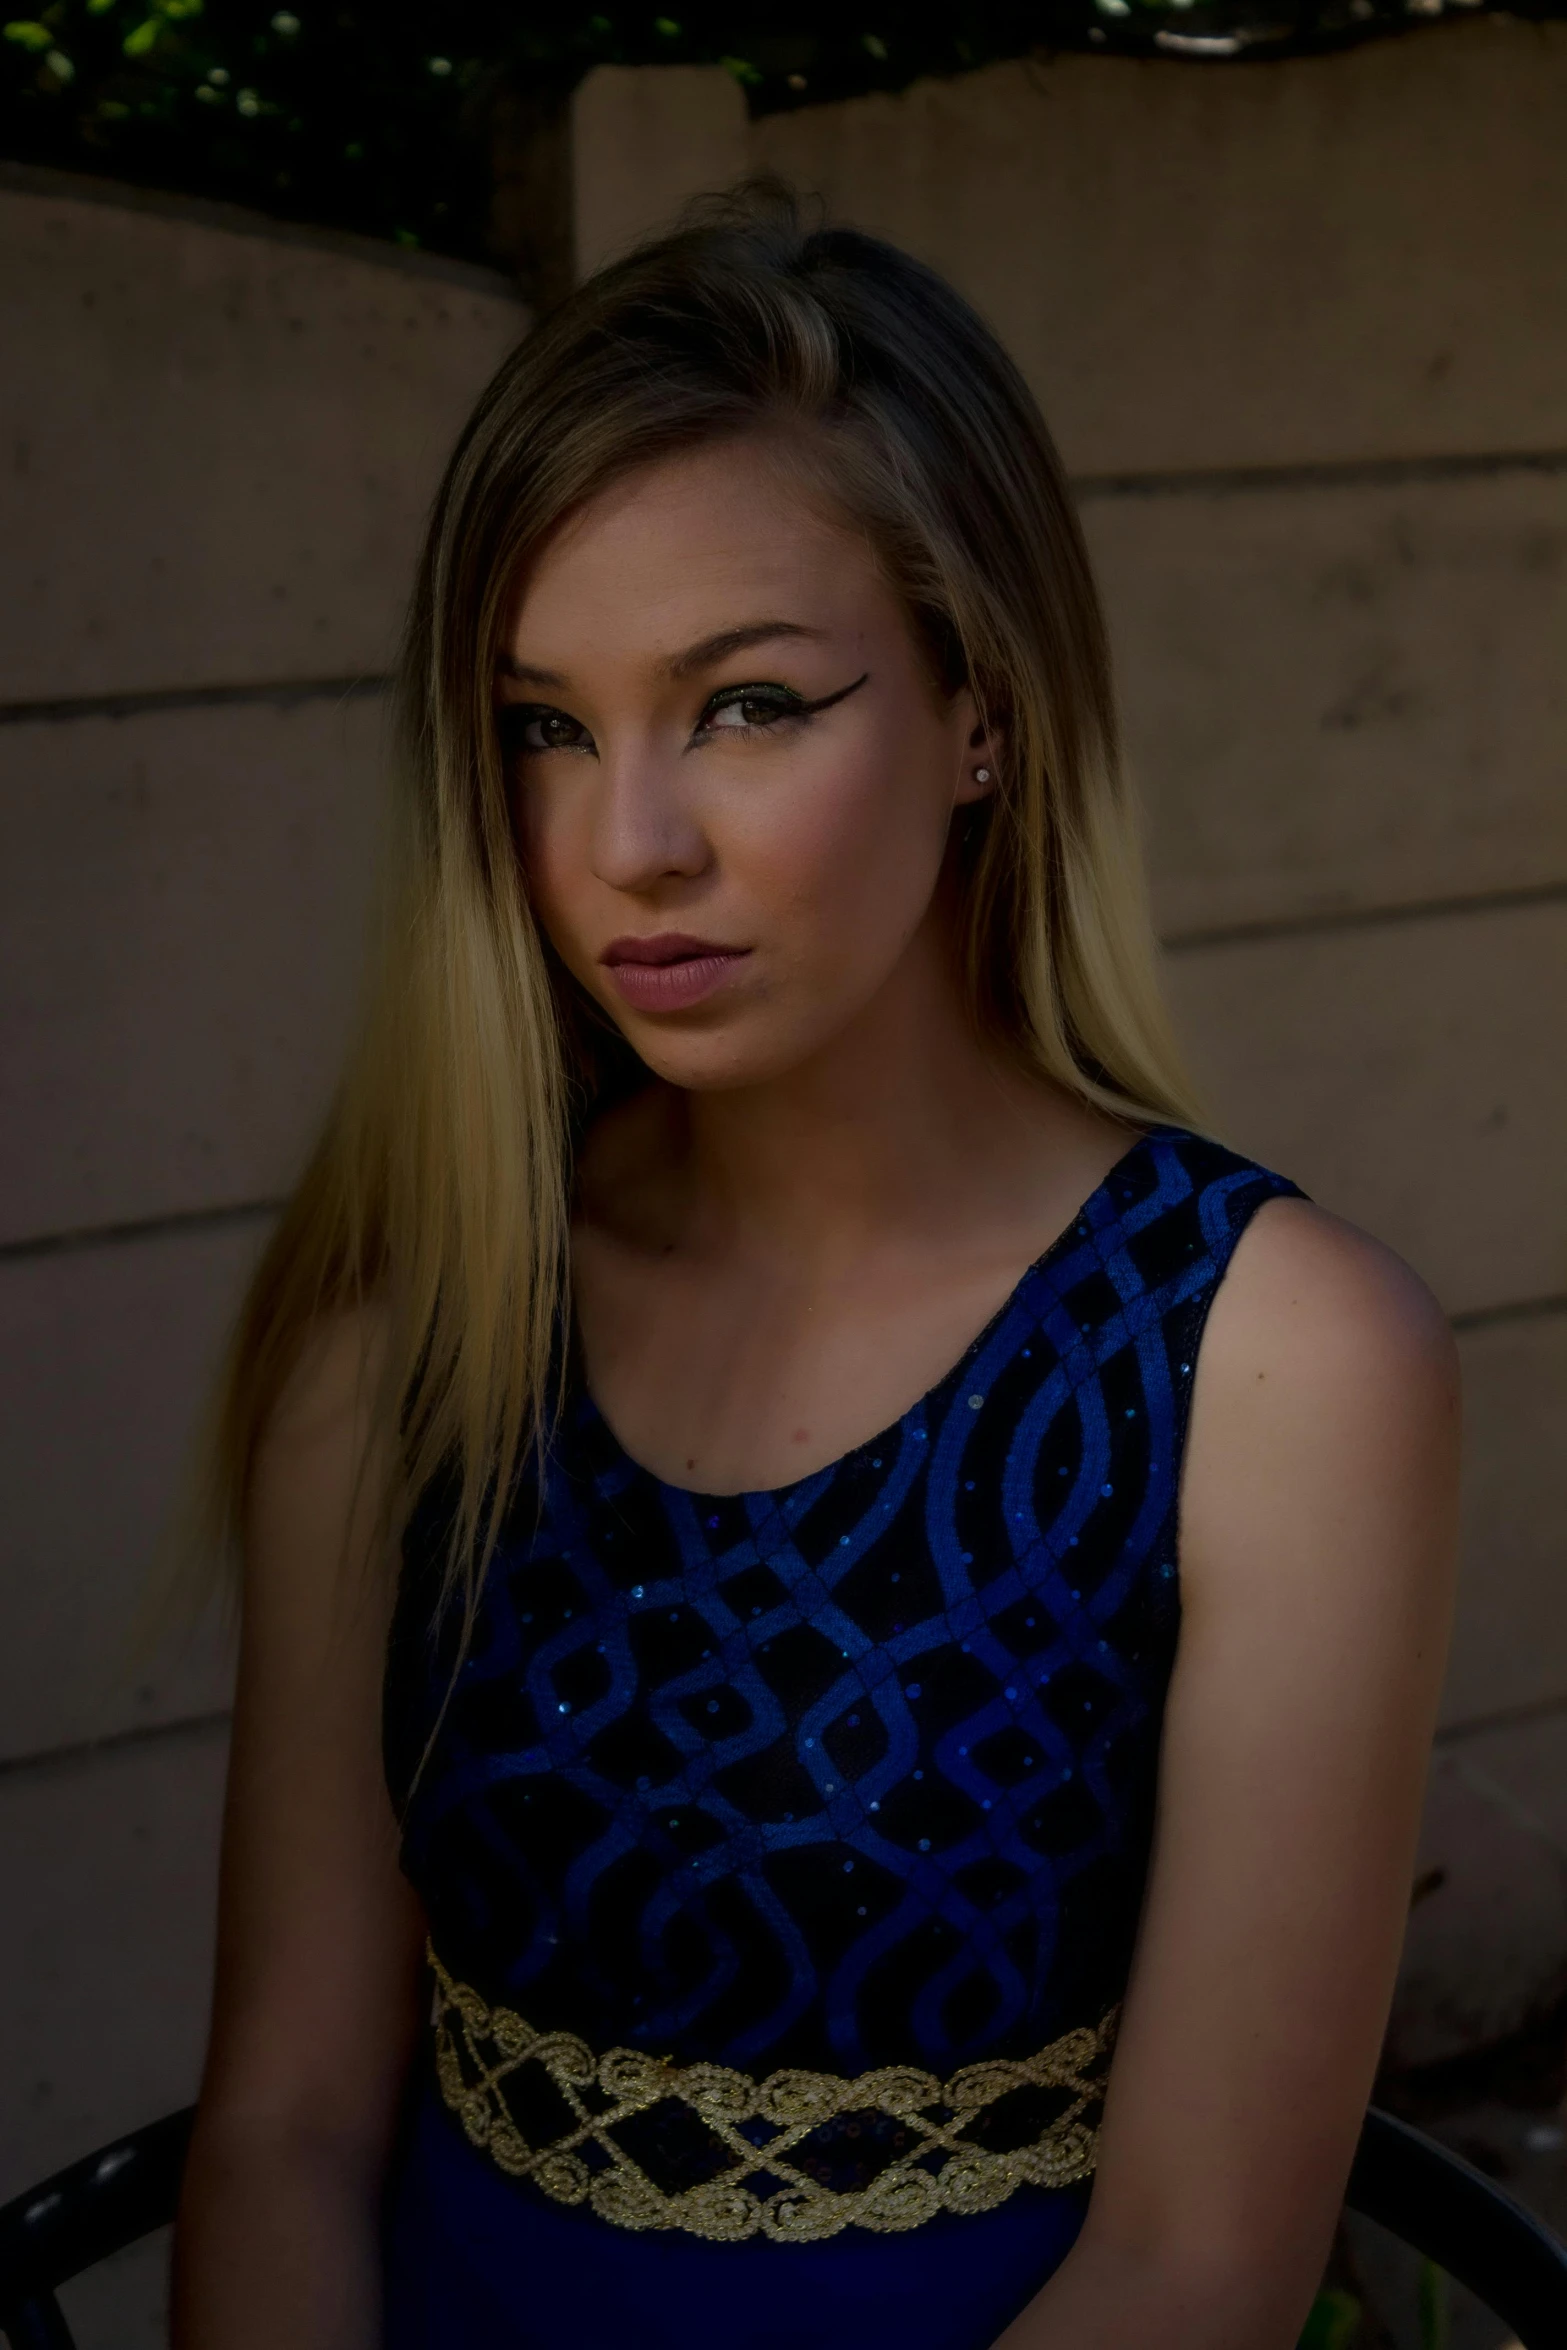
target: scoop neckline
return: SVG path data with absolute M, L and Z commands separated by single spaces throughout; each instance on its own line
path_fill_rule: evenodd
M 1003 1300 L 949 1368 L 896 1418 L 825 1463 L 780 1486 L 720 1492 L 684 1486 L 664 1479 L 630 1452 L 607 1419 L 583 1376 L 578 1387 L 587 1418 L 604 1433 L 622 1463 L 640 1480 L 684 1502 L 723 1504 L 752 1502 L 779 1504 L 805 1487 L 832 1476 L 856 1457 L 891 1443 L 917 1415 L 922 1414 L 986 1344 L 1013 1309 L 1026 1284 L 1045 1271 L 1079 1234 L 1079 1227 L 1155 1137 L 1168 1137 L 1180 1130 L 1164 1125 L 1145 1127 L 1084 1198 L 1046 1248 L 1022 1270 Z

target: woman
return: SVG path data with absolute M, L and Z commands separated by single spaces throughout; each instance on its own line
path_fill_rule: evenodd
M 903 2350 L 1289 2350 L 1323 2262 L 1390 1998 L 1449 1606 L 1455 1409 L 1452 1347 L 1432 1300 L 1388 1252 L 1196 1131 L 1160 1007 L 1093 585 L 1056 456 L 1017 371 L 953 292 L 895 250 L 848 231 L 807 232 L 780 195 L 753 191 L 594 279 L 521 346 L 482 399 L 436 501 L 403 664 L 409 840 L 370 1021 L 325 1138 L 255 1281 L 226 1390 L 221 1473 L 244 1551 L 244 1619 L 212 2046 L 178 2241 L 176 2339 L 188 2350 L 481 2350 L 898 2342 Z

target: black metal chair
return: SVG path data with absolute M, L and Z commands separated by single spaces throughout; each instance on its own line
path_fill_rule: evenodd
M 1432 2260 L 1510 2327 L 1525 2350 L 1562 2350 L 1567 2343 L 1567 2249 L 1539 2222 L 1473 2166 L 1410 2125 L 1373 2106 L 1366 2118 L 1346 2194 L 1347 2205 Z
M 55 2297 L 56 2287 L 173 2220 L 194 2114 L 193 2107 L 164 2118 L 74 2164 L 0 2208 L 0 2333 L 14 2350 L 75 2350 L 74 2338 Z
M 1525 2350 L 1562 2350 L 1567 2341 L 1567 2249 L 1480 2172 L 1414 2128 L 1373 2107 L 1365 2123 L 1348 2187 L 1347 2205 L 1432 2260 L 1510 2326 Z M 77 2163 L 0 2209 L 0 2333 L 14 2350 L 75 2350 L 74 2339 L 55 2296 L 58 2286 L 172 2220 L 194 2115 L 188 2110 L 165 2118 Z

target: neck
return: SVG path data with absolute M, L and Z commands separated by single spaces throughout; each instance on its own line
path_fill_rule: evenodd
M 922 933 L 878 996 L 819 1053 L 775 1079 L 742 1088 L 665 1095 L 676 1215 L 688 1234 L 761 1256 L 787 1255 L 798 1270 L 829 1271 L 876 1237 L 968 1228 L 993 1205 L 1004 1208 L 1037 1175 L 1041 1152 L 1050 1154 L 1053 1136 L 1080 1146 L 1083 1126 L 1103 1123 L 983 1042 L 969 1017 L 942 941 Z

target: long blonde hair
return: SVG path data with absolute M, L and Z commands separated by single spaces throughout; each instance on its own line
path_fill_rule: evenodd
M 1045 1078 L 1127 1121 L 1187 1119 L 1191 1105 L 1161 998 L 1134 817 L 1121 774 L 1104 622 L 1063 470 L 1031 393 L 993 334 L 944 281 L 895 248 L 851 229 L 808 224 L 786 190 L 758 183 L 698 209 L 678 231 L 595 275 L 522 343 L 482 395 L 441 482 L 420 561 L 398 679 L 400 838 L 390 906 L 361 1036 L 321 1139 L 250 1284 L 219 1397 L 212 1463 L 214 1514 L 233 1536 L 266 1424 L 313 1328 L 373 1304 L 385 1333 L 382 1408 L 400 1473 L 400 1512 L 439 1476 L 455 1497 L 449 1583 L 472 1599 L 519 1465 L 548 1429 L 563 1302 L 573 1150 L 614 1053 L 551 971 L 516 858 L 491 703 L 494 656 L 519 569 L 568 515 L 636 469 L 722 436 L 784 434 L 877 552 L 949 688 L 966 681 L 1001 743 L 997 788 L 961 849 L 962 963 L 976 1019 Z

